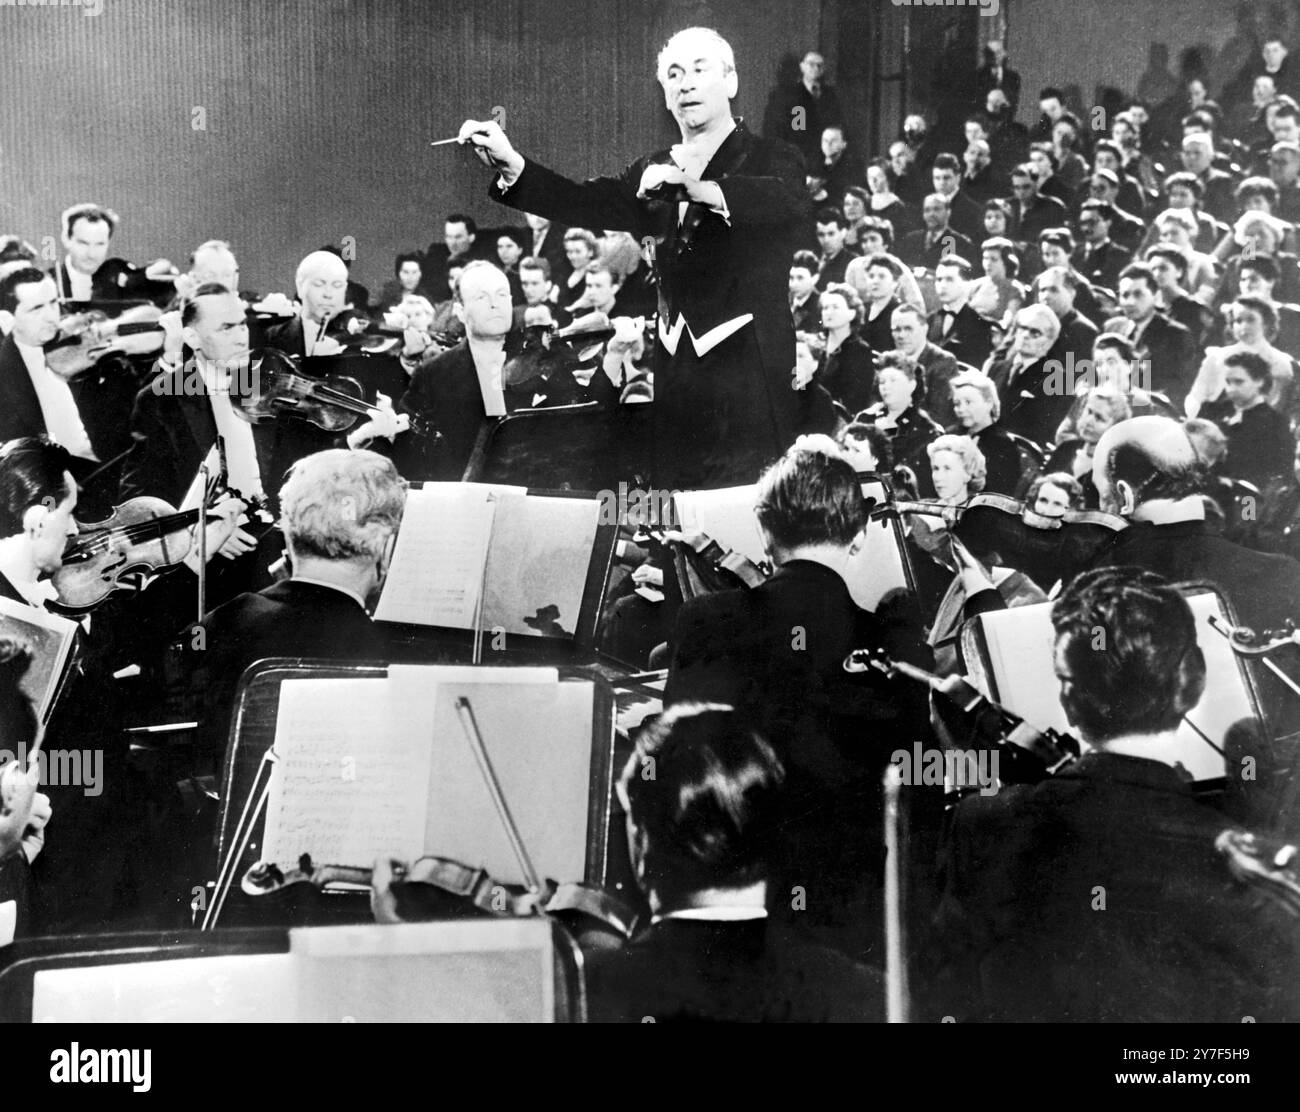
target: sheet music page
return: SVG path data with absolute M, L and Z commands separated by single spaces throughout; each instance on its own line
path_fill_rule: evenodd
M 48 713 L 67 663 L 68 656 L 75 639 L 78 623 L 68 618 L 0 596 L 0 632 L 26 644 L 30 649 L 31 662 L 19 685 L 36 708 L 38 720 L 43 721 Z
M 504 629 L 506 633 L 530 636 L 572 637 L 576 630 L 600 514 L 600 503 L 593 499 L 554 498 L 501 495 L 496 500 L 496 513 L 487 565 L 482 628 L 488 631 Z
M 594 687 L 588 682 L 521 684 L 447 682 L 438 684 L 432 730 L 433 753 L 428 784 L 429 806 L 424 838 L 424 851 L 485 868 L 494 878 L 509 883 L 522 883 L 524 878 L 455 707 L 456 696 L 467 695 L 504 794 L 538 874 L 560 881 L 581 880 L 585 867 L 588 799 L 590 788 Z
M 310 853 L 316 863 L 367 867 L 382 853 L 413 861 L 421 853 L 425 829 L 434 705 L 426 687 L 418 699 L 409 689 L 383 679 L 289 679 L 282 685 L 274 745 L 280 759 L 272 771 L 262 858 L 278 863 L 294 864 L 302 853 Z
M 483 489 L 473 490 L 428 488 L 407 491 L 406 505 L 389 574 L 374 615 L 375 620 L 464 629 L 473 629 L 495 510 Z M 459 489 L 462 484 L 445 484 Z
M 766 559 L 762 538 L 754 512 L 756 485 L 715 490 L 676 492 L 674 502 L 682 531 L 702 531 L 725 548 L 738 552 L 757 564 Z

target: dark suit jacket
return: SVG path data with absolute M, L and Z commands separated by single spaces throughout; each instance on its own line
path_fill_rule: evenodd
M 124 463 L 120 492 L 122 499 L 148 494 L 178 506 L 217 437 L 216 423 L 206 390 L 197 372 L 187 378 L 184 367 L 163 372 L 138 393 L 131 419 L 131 430 L 141 441 Z M 338 438 L 298 420 L 277 420 L 253 426 L 254 442 L 265 494 L 275 500 L 287 468 L 300 457 L 338 444 Z
M 1138 356 L 1150 359 L 1150 389 L 1165 394 L 1179 411 L 1196 376 L 1200 360 L 1196 351 L 1192 335 L 1187 328 L 1158 313 L 1146 325 L 1136 346 Z
M 1097 326 L 1077 309 L 1072 309 L 1060 321 L 1061 331 L 1051 353 L 1053 357 L 1059 358 L 1064 362 L 1068 353 L 1073 355 L 1076 366 L 1083 360 L 1091 360 L 1094 343 L 1099 334 Z
M 1038 237 L 1043 230 L 1050 228 L 1064 227 L 1068 224 L 1069 215 L 1065 205 L 1054 196 L 1038 194 L 1022 216 L 1018 204 L 1012 204 L 1015 225 L 1011 234 L 1013 239 L 1025 242 L 1036 250 Z
M 880 878 L 879 781 L 891 751 L 926 728 L 925 696 L 898 684 L 844 671 L 843 660 L 850 650 L 875 644 L 916 663 L 930 656 L 905 599 L 873 615 L 855 606 L 844 582 L 831 568 L 800 559 L 783 565 L 771 579 L 755 589 L 728 591 L 689 600 L 679 613 L 671 640 L 672 654 L 664 705 L 700 700 L 742 707 L 777 750 L 787 768 L 787 819 L 783 824 L 781 881 L 800 875 L 819 878 L 828 902 L 805 913 L 813 921 L 847 927 L 859 945 L 872 946 L 879 934 L 874 922 L 846 921 L 864 901 L 870 903 Z M 788 894 L 790 881 L 773 889 Z
M 816 284 L 818 290 L 823 291 L 831 284 L 845 282 L 847 265 L 860 254 L 855 248 L 845 245 L 835 257 L 829 260 L 822 258 L 819 263 L 819 270 Z
M 882 975 L 833 951 L 801 943 L 766 920 L 731 922 L 687 920 L 668 918 L 650 927 L 624 948 L 591 954 L 585 964 L 590 1019 L 595 1022 L 691 1021 L 738 1022 L 877 1022 L 884 1019 Z
M 819 157 L 822 131 L 828 126 L 843 123 L 844 117 L 835 89 L 830 84 L 822 83 L 819 97 L 814 97 L 801 80 L 794 84 L 774 89 L 766 106 L 762 134 L 766 139 L 794 144 L 806 160 Z M 795 109 L 802 110 L 796 117 Z
M 272 585 L 261 592 L 240 595 L 209 613 L 201 624 L 206 636 L 203 651 L 189 654 L 189 697 L 191 708 L 199 717 L 205 753 L 220 762 L 225 747 L 238 681 L 246 668 L 258 660 L 275 657 L 323 658 L 347 661 L 387 661 L 388 653 L 387 637 L 355 600 L 332 588 L 289 580 Z
M 679 228 L 677 203 L 637 199 L 640 178 L 647 165 L 669 162 L 666 149 L 638 159 L 618 175 L 576 183 L 530 161 L 514 185 L 503 193 L 494 181 L 488 192 L 497 201 L 574 225 L 629 231 L 638 241 L 653 237 L 661 316 L 671 323 L 681 314 L 697 338 L 722 323 L 752 312 L 755 321 L 711 353 L 708 382 L 701 382 L 688 338 L 672 359 L 660 344 L 655 345 L 656 394 L 653 417 L 661 447 L 658 464 L 689 480 L 724 431 L 755 455 L 781 452 L 792 438 L 797 404 L 789 374 L 794 361 L 794 334 L 787 301 L 789 264 L 808 215 L 808 203 L 799 153 L 787 144 L 756 138 L 739 122 L 706 166 L 703 177 L 721 185 L 731 222 L 699 205 L 690 205 Z M 741 358 L 732 361 L 720 353 L 727 348 Z
M 953 355 L 958 361 L 979 369 L 987 359 L 992 350 L 992 335 L 991 324 L 977 313 L 967 302 L 956 315 L 947 336 L 943 336 L 944 311 L 940 308 L 930 315 L 929 341 Z
M 1076 255 L 1076 268 L 1090 283 L 1113 291 L 1117 290 L 1119 274 L 1130 261 L 1132 257 L 1129 251 L 1109 239 L 1103 243 L 1094 247 L 1086 244 L 1080 247 Z
M 11 333 L 0 344 L 0 443 L 16 438 L 43 435 L 47 432 L 43 413 L 26 365 Z
M 1013 359 L 1009 357 L 994 362 L 990 368 L 989 375 L 997 386 L 1001 403 L 1001 411 L 998 423 L 1007 431 L 1026 437 L 1039 446 L 1048 445 L 1053 441 L 1057 428 L 1070 410 L 1075 397 L 1065 388 L 1065 377 L 1061 368 L 1054 370 L 1049 366 L 1054 360 L 1050 351 L 1048 355 L 1026 367 L 1011 381 Z
M 922 380 L 914 397 L 914 405 L 925 410 L 931 418 L 945 428 L 950 427 L 956 420 L 949 383 L 959 372 L 958 362 L 955 356 L 928 341 L 917 358 Z
M 984 490 L 1015 496 L 1022 472 L 1019 450 L 1007 434 L 1000 420 L 973 437 L 985 460 L 987 472 Z
M 1219 221 L 1230 222 L 1237 210 L 1234 198 L 1235 182 L 1231 175 L 1223 171 L 1211 168 L 1202 178 L 1204 193 L 1200 208 Z
M 1193 797 L 1189 783 L 1167 764 L 1093 751 L 1078 764 L 1039 784 L 1005 788 L 992 797 L 968 797 L 957 809 L 951 837 L 942 949 L 965 974 L 961 990 L 935 1001 L 935 1012 L 966 1019 L 1043 1022 L 1240 1022 L 1242 1018 L 1296 1020 L 1296 933 L 1280 911 L 1265 906 L 1231 876 L 1213 841 L 1230 822 Z
M 960 186 L 950 202 L 950 210 L 949 223 L 952 228 L 974 243 L 981 242 L 984 237 L 983 212 L 983 203 L 966 192 L 964 186 Z M 978 260 L 967 257 L 967 261 L 977 266 Z M 959 180 L 964 183 L 964 178 Z
M 143 272 L 120 258 L 108 258 L 91 277 L 92 300 L 115 301 L 148 300 L 162 305 L 171 300 L 176 291 L 173 282 L 156 282 L 145 278 Z M 71 285 L 67 272 L 68 262 L 66 257 L 48 273 L 54 279 L 59 298 L 71 300 Z
M 848 414 L 852 415 L 872 404 L 878 397 L 874 381 L 875 366 L 873 353 L 869 346 L 855 336 L 851 334 L 836 352 L 829 356 L 824 369 L 818 379 L 832 397 L 843 405 Z
M 421 361 L 412 376 L 407 390 L 398 403 L 397 410 L 422 418 L 442 436 L 436 443 L 428 436 L 407 435 L 399 438 L 397 448 L 398 468 L 406 479 L 421 481 L 460 481 L 480 432 L 487 420 L 477 374 L 466 340 L 451 349 Z
M 981 106 L 986 102 L 987 94 L 995 88 L 999 88 L 1006 94 L 1010 108 L 1010 114 L 1014 118 L 1018 109 L 1021 90 L 1021 75 L 1004 64 L 999 81 L 995 68 L 983 64 L 977 72 L 975 84 L 975 99 Z
M 898 256 L 910 266 L 925 268 L 933 272 L 942 258 L 949 254 L 957 254 L 973 263 L 972 255 L 974 248 L 972 241 L 950 225 L 940 232 L 932 244 L 927 244 L 927 230 L 919 229 L 904 236 L 898 246 Z

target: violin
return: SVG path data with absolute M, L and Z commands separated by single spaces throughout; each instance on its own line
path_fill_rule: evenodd
M 312 376 L 301 373 L 297 358 L 269 347 L 252 356 L 251 375 L 233 375 L 230 391 L 236 414 L 252 424 L 261 424 L 284 416 L 304 420 L 330 433 L 347 432 L 361 420 L 368 420 L 375 406 L 365 401 L 363 386 L 353 378 L 339 375 Z M 398 416 L 399 429 L 441 436 L 415 416 L 404 414 Z
M 199 509 L 178 512 L 162 499 L 141 495 L 115 507 L 110 517 L 89 525 L 78 523 L 78 534 L 65 548 L 62 565 L 51 578 L 59 599 L 49 604 L 51 609 L 71 616 L 91 612 L 118 590 L 139 590 L 144 575 L 169 570 L 185 559 L 193 545 L 190 530 L 199 520 Z M 222 521 L 221 516 L 208 514 L 207 522 Z
M 1067 579 L 1074 570 L 1088 566 L 1128 523 L 1124 517 L 1100 511 L 1067 511 L 1062 517 L 1049 517 L 1035 513 L 1026 503 L 1002 494 L 982 493 L 957 506 L 935 501 L 889 501 L 872 512 L 876 519 L 889 513 L 919 514 L 943 519 L 957 537 L 975 553 L 997 553 L 1001 563 L 1023 572 L 1045 589 L 1060 579 Z
M 594 945 L 603 948 L 630 940 L 636 923 L 636 911 L 616 895 L 588 885 L 545 880 L 539 892 L 497 881 L 484 870 L 442 857 L 426 856 L 419 859 L 421 876 L 415 880 L 406 872 L 399 873 L 394 888 L 402 920 L 430 917 L 447 904 L 443 896 L 452 896 L 483 913 L 506 919 L 545 915 L 563 921 L 583 946 Z M 303 854 L 294 867 L 285 870 L 270 862 L 258 862 L 245 871 L 240 890 L 252 897 L 262 897 L 303 885 L 320 891 L 339 886 L 370 886 L 374 874 L 370 868 L 315 864 L 309 854 Z
M 67 316 L 60 321 L 59 334 L 44 346 L 46 365 L 57 375 L 67 381 L 72 381 L 96 365 L 103 356 L 112 352 L 127 354 L 148 354 L 161 349 L 164 331 L 158 322 L 162 315 L 162 309 L 146 304 L 129 309 L 111 320 L 102 310 L 92 309 Z
M 539 378 L 549 379 L 558 374 L 571 373 L 593 353 L 587 349 L 606 341 L 614 335 L 614 329 L 606 313 L 593 312 L 575 320 L 564 328 L 558 328 L 553 321 L 526 325 L 522 331 L 522 340 L 513 341 L 518 345 L 507 358 L 502 371 L 502 383 L 507 386 L 519 386 Z
M 924 684 L 942 697 L 949 706 L 959 712 L 977 741 L 992 746 L 999 755 L 998 776 L 1006 784 L 1025 784 L 1036 783 L 1058 773 L 1076 762 L 1081 756 L 1081 745 L 1072 735 L 1051 729 L 1038 729 L 982 694 L 968 679 L 958 676 L 943 677 L 903 661 L 896 661 L 876 649 L 861 649 L 850 653 L 843 663 L 844 670 L 854 674 L 874 669 L 890 677 L 901 676 Z

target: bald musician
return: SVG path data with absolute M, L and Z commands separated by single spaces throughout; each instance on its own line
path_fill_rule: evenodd
M 620 174 L 577 184 L 519 155 L 497 122 L 466 121 L 459 134 L 498 175 L 489 194 L 502 203 L 572 225 L 627 231 L 644 243 L 652 241 L 660 296 L 660 324 L 654 359 L 655 482 L 661 486 L 725 485 L 730 481 L 745 482 L 793 439 L 797 402 L 788 371 L 794 363 L 794 334 L 786 299 L 787 270 L 808 211 L 799 153 L 784 143 L 756 138 L 730 112 L 739 85 L 732 47 L 714 31 L 697 27 L 675 33 L 659 54 L 657 76 L 680 132 L 680 143 L 636 160 Z

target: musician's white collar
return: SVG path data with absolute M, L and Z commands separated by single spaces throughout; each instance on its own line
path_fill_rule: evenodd
M 30 544 L 25 536 L 18 535 L 0 540 L 0 572 L 28 604 L 39 609 L 44 609 L 45 602 L 58 599 L 58 593 L 50 581 L 39 579 L 39 573 L 32 562 Z

